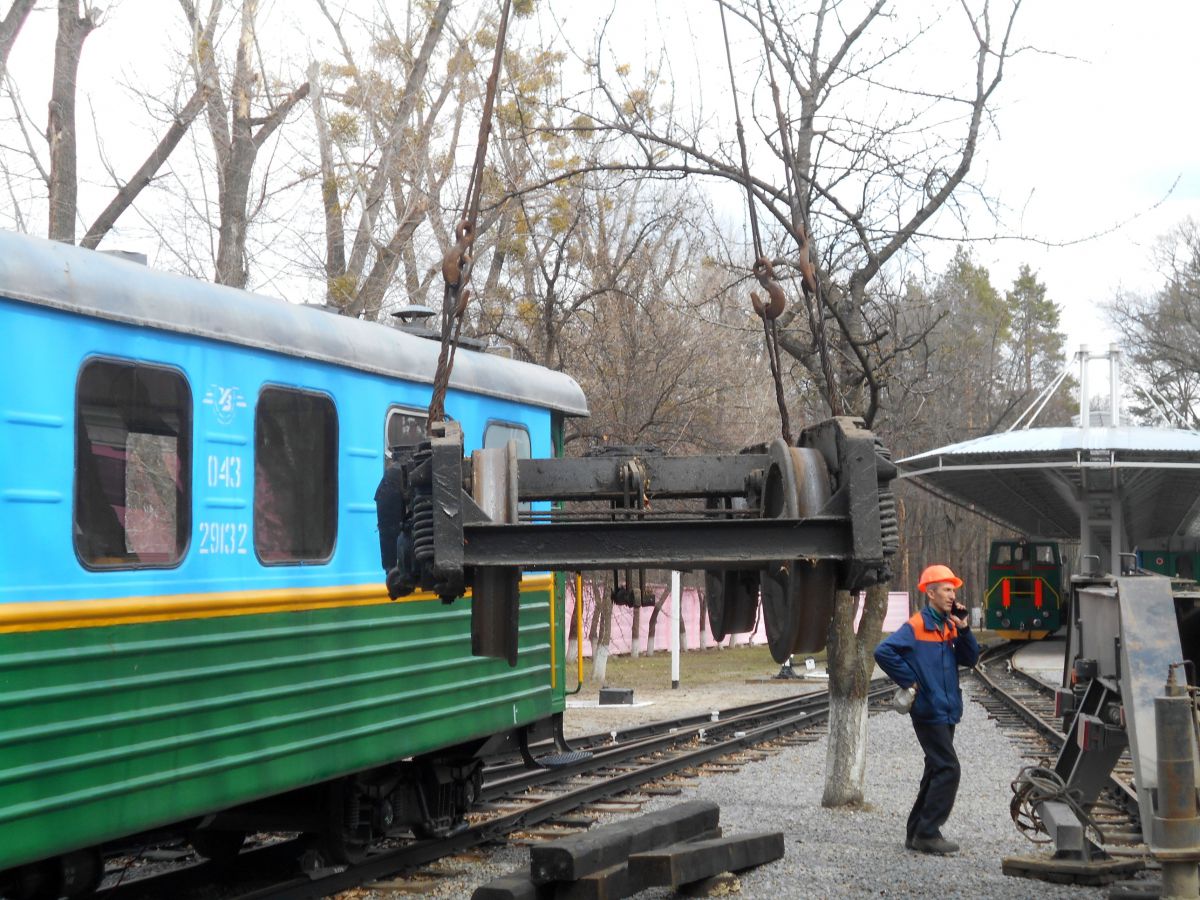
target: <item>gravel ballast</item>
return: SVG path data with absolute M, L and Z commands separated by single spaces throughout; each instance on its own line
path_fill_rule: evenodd
M 888 711 L 870 719 L 865 809 L 829 809 L 820 807 L 827 744 L 825 740 L 785 750 L 734 774 L 705 779 L 693 796 L 718 802 L 725 832 L 779 828 L 786 833 L 785 859 L 739 876 L 742 897 L 847 897 L 1082 898 L 1105 897 L 1106 890 L 1051 885 L 1002 875 L 1002 857 L 1037 853 L 1040 849 L 1020 835 L 1009 817 L 1010 783 L 1025 763 L 978 704 L 967 702 L 954 742 L 964 770 L 954 811 L 942 832 L 963 847 L 957 854 L 941 858 L 904 849 L 905 825 L 917 788 L 924 761 L 908 718 Z M 668 891 L 642 893 L 645 898 L 673 896 Z
M 954 740 L 964 771 L 954 811 L 942 833 L 963 846 L 957 854 L 941 858 L 904 849 L 905 822 L 918 786 L 923 759 L 908 717 L 885 711 L 871 717 L 864 808 L 831 810 L 820 807 L 827 740 L 774 750 L 766 760 L 748 763 L 735 773 L 707 775 L 689 784 L 678 797 L 656 797 L 646 803 L 644 813 L 692 799 L 712 800 L 720 805 L 720 823 L 725 833 L 779 830 L 785 833 L 785 856 L 778 861 L 739 875 L 738 896 L 749 898 L 890 897 L 989 898 L 1099 898 L 1107 896 L 1107 889 L 1056 885 L 1005 876 L 1001 870 L 1002 857 L 1045 852 L 1022 837 L 1009 819 L 1010 783 L 1026 762 L 978 704 L 968 701 Z M 483 866 L 472 866 L 471 880 L 448 879 L 437 893 L 446 897 L 469 896 L 475 885 L 528 864 L 528 847 L 498 847 Z M 636 895 L 646 899 L 678 896 L 668 889 L 652 889 Z M 964 677 L 964 695 L 972 691 Z

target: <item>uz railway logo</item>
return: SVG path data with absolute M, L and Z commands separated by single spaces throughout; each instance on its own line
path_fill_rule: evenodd
M 235 420 L 237 410 L 247 407 L 247 403 L 240 389 L 236 386 L 228 387 L 212 384 L 205 393 L 202 403 L 212 407 L 217 421 L 222 425 L 229 425 Z

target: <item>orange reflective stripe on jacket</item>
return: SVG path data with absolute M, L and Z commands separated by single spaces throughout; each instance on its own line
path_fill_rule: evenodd
M 915 638 L 920 641 L 946 642 L 955 639 L 957 635 L 957 627 L 951 619 L 946 619 L 941 630 L 933 630 L 928 628 L 922 611 L 918 610 L 908 621 L 913 630 Z

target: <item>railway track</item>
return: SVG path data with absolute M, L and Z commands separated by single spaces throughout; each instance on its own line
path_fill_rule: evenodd
M 975 698 L 988 712 L 1030 765 L 1052 768 L 1065 739 L 1061 720 L 1055 716 L 1054 689 L 1013 666 L 1013 655 L 1023 645 L 1019 642 L 1009 642 L 985 651 L 974 672 Z M 1127 749 L 1114 768 L 1095 808 L 1091 810 L 1092 818 L 1102 830 L 1104 838 L 1103 850 L 1113 856 L 1142 856 L 1148 852 L 1143 843 L 1131 762 Z
M 415 840 L 404 830 L 365 852 L 361 861 L 349 866 L 327 866 L 316 849 L 303 838 L 277 840 L 269 845 L 244 851 L 233 860 L 178 866 L 161 873 L 102 888 L 96 895 L 107 900 L 144 900 L 169 896 L 176 900 L 195 897 L 248 900 L 286 900 L 329 896 L 470 852 L 475 847 L 518 837 L 523 841 L 558 838 L 586 829 L 598 814 L 635 811 L 652 795 L 680 793 L 682 782 L 713 772 L 726 772 L 763 758 L 768 749 L 817 740 L 823 734 L 828 712 L 828 691 L 819 690 L 780 700 L 773 700 L 707 713 L 573 739 L 572 745 L 586 751 L 564 765 L 528 770 L 518 758 L 503 760 L 485 770 L 483 788 L 465 824 L 453 833 L 437 839 Z M 872 704 L 887 702 L 893 689 L 885 678 L 871 684 Z M 535 756 L 551 747 L 530 747 Z

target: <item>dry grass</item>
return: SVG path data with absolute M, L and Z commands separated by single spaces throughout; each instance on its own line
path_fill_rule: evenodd
M 779 666 L 772 658 L 766 646 L 743 647 L 682 652 L 680 656 L 680 681 L 694 687 L 744 681 L 748 679 L 771 676 L 778 672 Z M 655 689 L 670 685 L 670 654 L 661 651 L 651 656 L 643 655 L 636 659 L 629 656 L 610 656 L 607 663 L 606 684 L 637 689 Z M 567 691 L 575 687 L 576 661 L 568 660 Z M 591 659 L 584 659 L 585 691 L 594 684 L 590 682 Z M 823 652 L 812 656 L 822 663 L 826 656 Z M 797 658 L 793 663 L 802 668 L 804 658 Z

